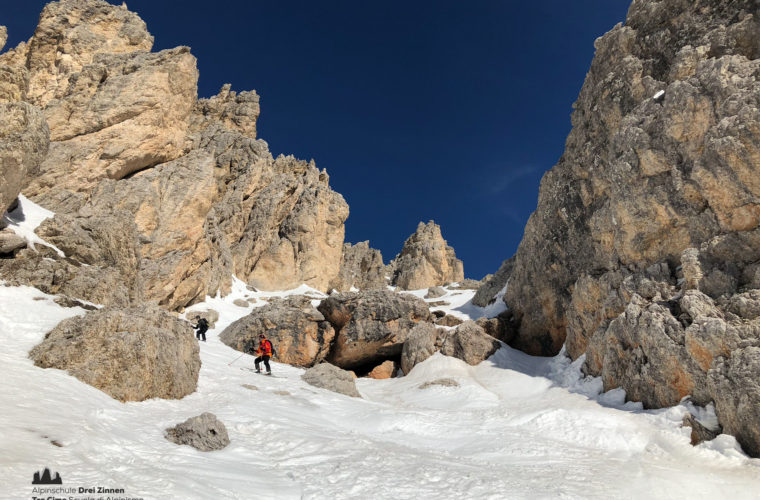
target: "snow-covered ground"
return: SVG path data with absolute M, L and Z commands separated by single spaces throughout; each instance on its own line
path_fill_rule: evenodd
M 746 458 L 732 437 L 725 436 L 693 448 L 689 443 L 689 431 L 679 425 L 689 410 L 706 423 L 715 418 L 711 409 L 695 408 L 687 401 L 675 408 L 644 412 L 639 404 L 627 403 L 622 389 L 601 394 L 601 381 L 580 376 L 581 359 L 572 363 L 562 354 L 554 358 L 534 358 L 505 346 L 476 368 L 456 359 L 436 355 L 415 367 L 408 376 L 386 380 L 359 379 L 356 384 L 364 399 L 351 398 L 310 386 L 301 381 L 303 370 L 273 362 L 274 378 L 240 369 L 252 366 L 252 358 L 221 344 L 217 335 L 229 324 L 266 302 L 267 297 L 304 293 L 317 301 L 325 295 L 306 286 L 284 292 L 253 292 L 237 279 L 229 296 L 208 298 L 188 309 L 187 317 L 210 307 L 221 317 L 200 347 L 202 364 L 197 391 L 181 400 L 155 400 L 123 404 L 60 370 L 35 368 L 27 354 L 61 319 L 86 313 L 81 308 L 60 308 L 51 297 L 33 288 L 0 286 L 0 363 L 4 375 L 0 390 L 0 498 L 33 498 L 31 476 L 46 466 L 62 475 L 64 488 L 77 488 L 63 498 L 145 498 L 335 499 L 676 498 L 759 498 L 760 460 Z M 226 425 L 232 442 L 225 450 L 205 453 L 164 440 L 163 429 L 206 411 L 214 412 Z M 446 303 L 434 307 L 463 318 L 497 314 L 505 308 L 500 300 L 485 310 L 470 304 L 474 291 L 449 289 L 445 296 L 427 301 Z M 32 231 L 50 213 L 21 198 L 21 209 L 6 216 L 13 230 L 36 244 L 45 244 Z M 77 491 L 98 486 L 124 490 L 123 494 L 101 496 Z M 456 380 L 458 386 L 422 385 L 443 378 Z M 245 308 L 232 301 L 255 298 L 256 302 Z M 426 290 L 408 292 L 423 298 Z
M 59 320 L 85 311 L 58 307 L 49 296 L 33 288 L 0 286 L 0 362 L 5 377 L 0 387 L 0 498 L 32 498 L 32 473 L 47 466 L 62 475 L 64 487 L 125 488 L 122 497 L 163 498 L 349 499 L 546 498 L 756 498 L 760 489 L 760 460 L 749 459 L 739 451 L 734 439 L 723 435 L 710 444 L 691 447 L 687 431 L 679 427 L 688 405 L 657 411 L 643 411 L 634 403 L 623 404 L 624 394 L 619 390 L 598 397 L 599 380 L 582 379 L 578 367 L 561 355 L 556 358 L 535 358 L 505 347 L 476 368 L 438 354 L 418 366 L 406 377 L 384 380 L 359 379 L 357 385 L 364 399 L 350 398 L 306 385 L 300 378 L 303 370 L 273 362 L 274 377 L 265 377 L 240 368 L 253 366 L 248 355 L 229 366 L 240 354 L 217 340 L 223 328 L 250 310 L 231 304 L 235 298 L 258 297 L 257 307 L 268 293 L 249 291 L 238 281 L 232 295 L 194 306 L 188 314 L 211 306 L 222 317 L 201 347 L 202 367 L 197 391 L 181 400 L 156 400 L 124 404 L 58 370 L 35 368 L 26 355 Z M 205 453 L 164 440 L 163 430 L 207 410 L 214 413 L 226 424 L 232 443 L 224 450 Z M 443 299 L 460 316 L 471 310 L 472 291 L 450 291 Z M 459 387 L 435 385 L 422 389 L 421 384 L 442 378 L 455 379 Z M 297 293 L 319 293 L 303 287 Z

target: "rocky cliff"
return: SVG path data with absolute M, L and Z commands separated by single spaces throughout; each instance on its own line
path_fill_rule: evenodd
M 606 389 L 622 385 L 633 399 L 642 400 L 649 407 L 673 404 L 688 393 L 702 403 L 713 400 L 722 424 L 754 455 L 760 454 L 760 437 L 752 430 L 760 425 L 758 378 L 760 330 L 756 313 L 760 240 L 760 4 L 753 0 L 634 0 L 625 22 L 596 41 L 596 53 L 572 115 L 573 126 L 561 160 L 542 180 L 537 209 L 531 217 L 517 253 L 505 299 L 520 329 L 513 344 L 532 354 L 555 355 L 565 342 L 572 358 L 586 354 L 586 372 L 604 377 Z
M 431 220 L 427 224 L 420 222 L 415 232 L 405 242 L 401 252 L 389 265 L 392 284 L 406 290 L 421 289 L 464 280 L 463 263 L 457 258 L 454 250 L 443 238 L 440 227 Z
M 4 187 L 17 177 L 5 172 L 8 161 L 27 164 L 25 195 L 58 214 L 39 229 L 40 235 L 63 250 L 67 257 L 24 250 L 0 264 L 0 274 L 7 282 L 30 284 L 52 293 L 61 293 L 107 305 L 126 305 L 148 301 L 176 310 L 217 291 L 227 292 L 232 274 L 260 288 L 283 289 L 305 283 L 323 290 L 337 278 L 343 256 L 344 223 L 349 209 L 342 197 L 330 189 L 328 174 L 311 163 L 284 156 L 273 158 L 265 142 L 256 138 L 256 121 L 261 110 L 256 92 L 233 92 L 228 85 L 211 99 L 197 99 L 197 62 L 186 46 L 151 53 L 153 39 L 142 20 L 126 8 L 98 0 L 63 0 L 46 5 L 32 39 L 0 55 L 0 73 L 6 75 L 0 93 L 19 102 L 3 116 L 18 116 L 25 129 L 6 124 L 17 148 L 3 156 L 2 203 L 10 203 L 19 189 Z M 48 155 L 43 154 L 48 126 L 50 142 Z M 44 119 L 34 119 L 34 108 L 39 108 Z M 35 135 L 23 131 L 43 130 Z

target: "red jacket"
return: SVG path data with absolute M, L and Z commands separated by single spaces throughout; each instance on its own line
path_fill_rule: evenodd
M 267 339 L 263 339 L 260 343 L 258 348 L 256 352 L 258 355 L 265 356 L 271 356 L 272 352 L 272 347 L 271 342 Z

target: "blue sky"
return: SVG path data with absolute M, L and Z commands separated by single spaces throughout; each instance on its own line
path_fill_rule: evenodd
M 274 154 L 283 153 L 314 160 L 331 175 L 331 186 L 345 197 L 352 211 L 346 224 L 346 241 L 367 241 L 381 250 L 386 261 L 394 257 L 420 220 L 435 220 L 464 263 L 465 275 L 477 279 L 497 269 L 501 261 L 515 252 L 530 213 L 535 209 L 540 178 L 561 156 L 570 126 L 570 112 L 593 56 L 593 41 L 625 18 L 629 0 L 513 1 L 301 1 L 285 0 L 268 2 L 233 0 L 225 2 L 130 0 L 127 5 L 146 21 L 157 50 L 187 44 L 198 59 L 200 96 L 213 96 L 224 83 L 231 83 L 234 90 L 256 89 L 261 96 L 262 111 L 257 130 Z M 9 26 L 9 47 L 31 36 L 44 0 L 0 4 L 0 23 Z

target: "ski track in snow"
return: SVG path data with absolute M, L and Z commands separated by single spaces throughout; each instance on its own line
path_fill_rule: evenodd
M 181 400 L 153 400 L 123 404 L 60 370 L 36 368 L 26 354 L 62 319 L 86 312 L 80 308 L 60 308 L 51 297 L 33 288 L 0 286 L 0 330 L 4 338 L 0 358 L 6 379 L 0 386 L 0 485 L 0 498 L 31 498 L 31 475 L 46 466 L 60 473 L 66 486 L 102 486 L 126 489 L 125 496 L 149 498 L 365 499 L 646 498 L 756 498 L 760 485 L 760 460 L 746 458 L 729 435 L 696 447 L 689 445 L 689 431 L 679 426 L 690 404 L 654 411 L 643 411 L 640 404 L 625 403 L 622 389 L 600 395 L 600 380 L 581 378 L 579 360 L 572 363 L 562 354 L 554 358 L 534 358 L 505 346 L 487 361 L 475 367 L 437 353 L 405 377 L 386 380 L 359 379 L 356 384 L 364 399 L 351 398 L 310 386 L 299 379 L 304 370 L 273 362 L 274 379 L 239 369 L 254 366 L 251 355 L 227 365 L 241 354 L 221 343 L 217 335 L 230 323 L 266 302 L 261 297 L 309 292 L 317 300 L 324 295 L 305 286 L 288 292 L 249 292 L 239 280 L 226 298 L 215 297 L 187 309 L 187 318 L 208 307 L 222 315 L 200 346 L 202 363 L 197 391 Z M 162 430 L 206 411 L 216 414 L 226 426 L 232 443 L 223 450 L 205 453 L 166 441 Z M 481 310 L 469 303 L 474 291 L 451 290 L 441 299 L 451 304 L 441 308 L 461 317 Z M 420 390 L 421 383 L 452 377 L 460 387 L 433 386 Z M 232 304 L 234 299 L 256 297 L 259 301 L 246 309 Z M 497 314 L 501 306 L 491 306 L 490 313 Z M 410 293 L 424 297 L 425 290 Z

